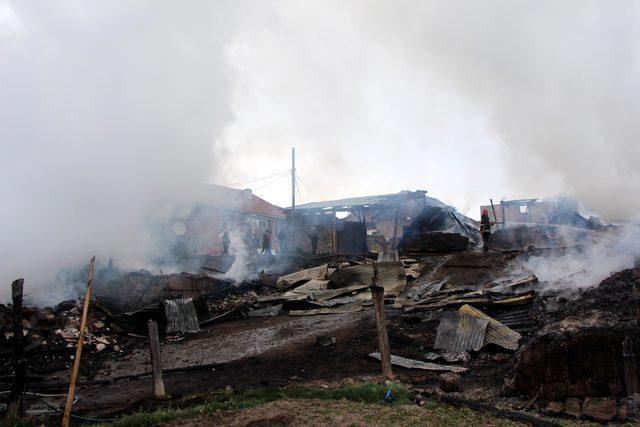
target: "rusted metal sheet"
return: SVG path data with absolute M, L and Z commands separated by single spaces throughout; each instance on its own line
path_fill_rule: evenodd
M 516 350 L 521 336 L 518 332 L 514 331 L 505 325 L 494 319 L 477 309 L 465 304 L 459 309 L 459 313 L 469 315 L 479 319 L 486 320 L 488 323 L 484 338 L 484 344 L 495 344 L 504 348 L 512 350 Z
M 394 365 L 399 366 L 410 369 L 432 370 L 437 371 L 449 371 L 458 373 L 467 371 L 468 369 L 463 367 L 457 366 L 445 365 L 421 361 L 405 358 L 395 355 L 391 355 L 391 364 Z M 369 354 L 369 356 L 380 360 L 381 357 L 379 352 Z
M 448 311 L 443 314 L 438 327 L 436 339 L 434 347 L 438 349 L 442 349 L 448 352 L 454 352 L 477 351 L 483 346 L 485 333 L 489 320 L 480 318 L 468 314 L 451 311 Z

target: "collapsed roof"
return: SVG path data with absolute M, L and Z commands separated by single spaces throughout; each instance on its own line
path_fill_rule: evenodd
M 310 212 L 314 211 L 335 212 L 341 212 L 364 208 L 381 209 L 392 209 L 396 208 L 401 204 L 409 200 L 424 200 L 426 206 L 438 206 L 445 207 L 446 205 L 437 199 L 427 196 L 425 190 L 409 191 L 405 190 L 397 193 L 357 197 L 317 202 L 313 202 L 295 206 L 296 211 L 303 211 Z M 287 207 L 284 211 L 290 211 L 292 207 Z

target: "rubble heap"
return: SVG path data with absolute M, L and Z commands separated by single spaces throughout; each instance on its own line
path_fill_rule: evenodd
M 616 408 L 635 390 L 629 390 L 630 364 L 635 367 L 638 359 L 633 353 L 633 348 L 640 348 L 640 334 L 638 330 L 638 297 L 640 290 L 640 268 L 621 271 L 606 279 L 598 286 L 582 292 L 575 300 L 547 296 L 543 302 L 545 307 L 544 324 L 531 341 L 519 354 L 515 378 L 515 386 L 518 391 L 530 396 L 537 395 L 542 402 L 549 402 L 554 407 L 564 407 L 563 411 L 574 412 L 582 407 L 582 412 L 594 404 L 594 400 L 609 402 L 603 405 L 610 409 L 605 413 L 601 413 L 596 418 L 607 420 L 616 416 Z
M 79 334 L 81 311 L 81 302 L 67 301 L 54 306 L 46 308 L 24 307 L 22 325 L 25 342 L 24 352 L 29 361 L 28 370 L 31 375 L 41 375 L 69 368 L 72 363 Z M 82 373 L 91 378 L 109 355 L 122 352 L 136 345 L 139 340 L 126 336 L 118 325 L 113 323 L 106 315 L 98 310 L 92 309 L 87 320 L 88 330 L 84 337 Z M 14 369 L 11 360 L 14 347 L 12 313 L 10 306 L 0 305 L 0 365 L 5 373 L 10 373 Z

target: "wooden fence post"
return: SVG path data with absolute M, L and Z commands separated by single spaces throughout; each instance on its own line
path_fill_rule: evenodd
M 80 363 L 84 340 L 84 335 L 86 327 L 93 277 L 94 272 L 95 256 L 91 258 L 89 269 L 89 274 L 85 296 L 83 310 L 76 351 L 70 379 L 70 383 L 62 422 L 62 426 L 65 427 L 69 426 L 71 416 L 72 406 L 74 401 L 77 377 L 79 373 Z
M 383 374 L 387 380 L 393 380 L 394 378 L 392 371 L 391 364 L 390 346 L 389 345 L 386 321 L 386 315 L 384 305 L 384 288 L 377 285 L 377 264 L 373 263 L 374 271 L 373 282 L 370 288 L 375 311 L 377 333 Z
M 12 284 L 13 320 L 14 348 L 14 381 L 12 385 L 7 410 L 7 418 L 22 418 L 25 414 L 24 394 L 25 390 L 25 361 L 23 357 L 24 338 L 23 334 L 22 319 L 23 285 L 25 279 L 17 279 Z
M 149 339 L 150 347 L 150 353 L 153 377 L 153 389 L 155 397 L 165 397 L 165 390 L 162 375 L 162 365 L 160 347 L 158 329 L 156 321 L 150 319 L 148 322 Z

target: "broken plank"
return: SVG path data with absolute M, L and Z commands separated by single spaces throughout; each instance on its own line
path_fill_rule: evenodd
M 281 276 L 277 281 L 276 288 L 282 290 L 286 290 L 300 283 L 315 279 L 318 280 L 326 280 L 328 277 L 328 265 L 326 264 L 320 266 L 295 272 L 285 276 Z
M 394 365 L 410 369 L 415 369 L 439 371 L 448 371 L 458 373 L 467 371 L 468 369 L 463 367 L 457 366 L 445 365 L 415 360 L 391 354 L 391 364 Z M 369 354 L 370 357 L 380 360 L 380 353 L 377 352 Z

